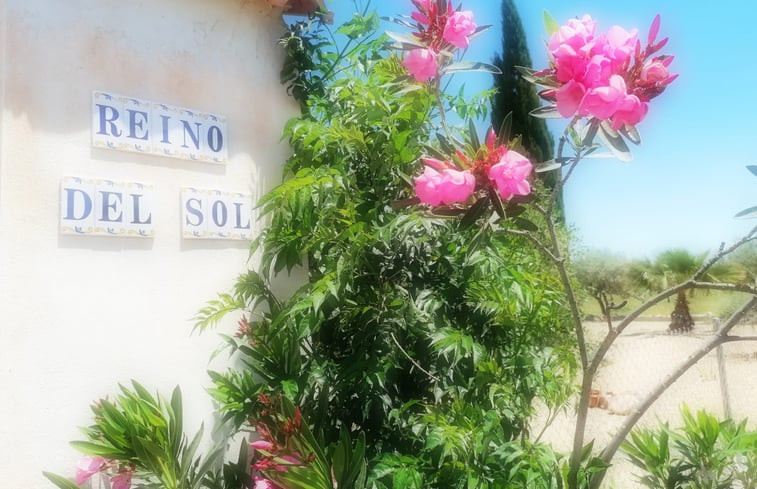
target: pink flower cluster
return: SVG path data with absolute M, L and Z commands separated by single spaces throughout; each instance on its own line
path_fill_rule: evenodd
M 447 162 L 432 158 L 422 158 L 425 165 L 424 172 L 415 179 L 415 192 L 421 202 L 434 206 L 465 202 L 480 188 L 491 186 L 495 188 L 502 199 L 507 200 L 517 195 L 529 195 L 531 188 L 528 180 L 533 168 L 529 160 L 517 152 L 509 149 L 504 145 L 497 145 L 495 131 L 489 130 L 485 147 L 477 153 L 478 158 L 473 162 L 459 151 L 457 155 L 457 161 L 466 168 L 460 169 L 451 162 Z
M 455 48 L 466 49 L 469 45 L 469 37 L 476 31 L 477 27 L 473 20 L 473 13 L 468 10 L 462 11 L 453 9 L 451 2 L 441 10 L 436 0 L 412 0 L 418 10 L 412 13 L 412 18 L 418 22 L 415 36 L 425 47 L 411 50 L 406 57 L 403 64 L 411 75 L 419 82 L 424 82 L 435 77 L 440 64 L 439 59 L 441 51 L 450 51 Z
M 660 18 L 656 17 L 651 27 L 646 48 L 642 51 L 637 29 L 627 31 L 621 27 L 613 25 L 606 34 L 596 34 L 596 22 L 586 14 L 582 19 L 571 19 L 551 36 L 548 46 L 552 59 L 552 74 L 561 87 L 544 93 L 545 98 L 553 98 L 556 102 L 557 109 L 563 117 L 584 116 L 610 121 L 613 129 L 636 125 L 646 116 L 650 100 L 661 93 L 677 76 L 669 73 L 668 68 L 674 57 L 664 55 L 651 57 L 667 43 L 667 38 L 655 44 L 655 39 L 659 30 Z
M 79 462 L 76 467 L 75 482 L 80 485 L 87 481 L 96 473 L 118 466 L 118 463 L 99 457 L 85 456 Z M 133 468 L 129 469 L 122 469 L 116 475 L 112 476 L 110 480 L 112 489 L 130 489 L 133 472 Z

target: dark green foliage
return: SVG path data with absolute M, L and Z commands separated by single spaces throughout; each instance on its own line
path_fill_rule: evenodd
M 748 430 L 746 420 L 738 423 L 731 420 L 720 421 L 702 410 L 693 415 L 685 405 L 682 410 L 683 427 L 673 430 L 665 423 L 654 429 L 640 429 L 633 431 L 622 447 L 633 464 L 645 471 L 637 479 L 648 488 L 682 489 L 691 487 L 717 489 L 754 487 L 757 482 L 757 432 Z
M 531 160 L 535 163 L 546 162 L 554 157 L 554 140 L 544 120 L 528 115 L 541 104 L 534 85 L 525 80 L 516 69 L 515 66 L 531 67 L 532 63 L 528 50 L 524 30 L 514 0 L 502 0 L 502 23 L 503 39 L 502 54 L 495 57 L 494 63 L 503 73 L 494 77 L 494 85 L 498 92 L 493 99 L 492 116 L 492 127 L 499 128 L 506 115 L 512 111 L 512 135 L 521 135 L 521 142 Z M 546 172 L 539 174 L 548 188 L 553 188 L 560 177 L 561 172 Z
M 419 160 L 435 137 L 431 131 L 434 95 L 420 85 L 409 91 L 400 59 L 386 52 L 382 40 L 367 41 L 365 36 L 334 71 L 349 75 L 324 80 L 323 92 L 309 92 L 306 113 L 288 124 L 285 134 L 294 151 L 286 166 L 287 180 L 264 197 L 258 205 L 271 224 L 253 246 L 262 252 L 262 270 L 241 275 L 235 291 L 212 303 L 197 316 L 198 326 L 205 328 L 241 301 L 252 316 L 235 338 L 228 338 L 245 368 L 212 375 L 223 418 L 238 428 L 261 417 L 260 395 L 284 395 L 300 407 L 322 447 L 338 442 L 346 431 L 353 440 L 365 435 L 370 487 L 453 487 L 479 479 L 483 487 L 518 487 L 517 476 L 514 440 L 525 435 L 533 399 L 540 396 L 557 407 L 567 400 L 574 361 L 568 346 L 567 315 L 557 283 L 538 256 L 515 238 L 496 232 L 497 224 L 472 225 L 489 222 L 491 209 L 467 226 L 391 203 L 412 197 L 411 178 L 420 168 Z M 274 298 L 267 286 L 269 277 L 298 266 L 306 266 L 309 280 L 287 301 Z M 352 25 L 373 25 L 355 16 Z

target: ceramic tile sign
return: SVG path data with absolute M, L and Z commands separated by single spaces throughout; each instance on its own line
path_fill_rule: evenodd
M 251 240 L 252 198 L 250 194 L 237 193 L 218 190 L 207 190 L 192 188 L 183 188 L 181 194 L 182 216 L 182 237 L 189 239 L 212 239 L 235 240 Z
M 99 236 L 153 238 L 155 234 L 152 205 L 153 205 L 154 186 L 135 182 L 124 182 L 102 179 L 72 177 L 63 177 L 61 184 L 60 229 L 62 234 Z
M 227 129 L 226 118 L 222 116 L 150 101 L 94 90 L 92 104 L 92 147 L 135 152 L 225 165 L 228 156 L 227 145 Z

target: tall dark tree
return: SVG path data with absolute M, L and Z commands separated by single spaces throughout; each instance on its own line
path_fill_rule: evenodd
M 501 69 L 502 74 L 494 76 L 494 82 L 497 93 L 493 101 L 492 116 L 492 127 L 499 128 L 506 115 L 512 111 L 512 136 L 521 135 L 524 148 L 533 162 L 543 162 L 554 158 L 554 140 L 544 120 L 529 116 L 529 112 L 540 105 L 540 99 L 533 85 L 524 80 L 516 70 L 515 66 L 533 67 L 529 53 L 523 25 L 513 0 L 502 0 L 502 28 L 503 34 L 502 55 L 496 54 L 493 63 Z M 559 172 L 553 171 L 539 174 L 549 188 L 553 188 L 559 176 Z

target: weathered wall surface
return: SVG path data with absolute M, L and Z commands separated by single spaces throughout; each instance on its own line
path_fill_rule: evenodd
M 184 392 L 187 429 L 193 430 L 210 417 L 212 405 L 206 392 L 208 360 L 219 342 L 214 333 L 190 336 L 191 318 L 207 300 L 228 289 L 247 263 L 248 243 L 239 241 L 194 241 L 181 238 L 180 188 L 190 186 L 250 193 L 254 200 L 278 182 L 287 148 L 278 142 L 284 123 L 297 110 L 277 80 L 282 56 L 275 43 L 283 27 L 279 14 L 261 0 L 65 0 L 0 0 L 0 343 L 0 476 L 3 488 L 52 488 L 40 473 L 43 469 L 70 476 L 79 455 L 66 442 L 81 438 L 76 427 L 90 423 L 89 403 L 134 378 L 167 394 L 178 383 Z M 92 90 L 102 90 L 223 115 L 228 119 L 228 162 L 226 166 L 91 148 Z M 70 236 L 59 233 L 60 183 L 64 175 L 154 183 L 154 239 Z

